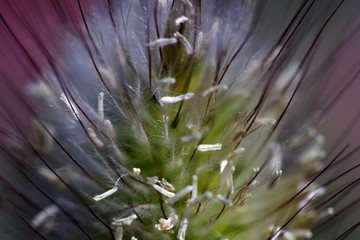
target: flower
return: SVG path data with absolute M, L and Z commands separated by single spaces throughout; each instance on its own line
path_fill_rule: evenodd
M 324 226 L 331 226 L 346 209 L 357 206 L 346 197 L 359 181 L 350 174 L 359 166 L 339 167 L 359 150 L 341 142 L 338 149 L 326 149 L 325 138 L 317 129 L 335 103 L 358 78 L 357 64 L 333 87 L 327 92 L 328 76 L 347 43 L 354 41 L 358 28 L 349 28 L 344 37 L 334 43 L 331 53 L 321 53 L 321 64 L 314 63 L 326 33 L 345 5 L 343 1 L 328 4 L 311 1 L 289 4 L 285 23 L 278 23 L 273 5 L 265 1 L 215 1 L 211 2 L 184 0 L 178 1 L 114 1 L 88 3 L 79 0 L 75 3 L 47 2 L 41 19 L 54 19 L 54 22 L 33 25 L 10 3 L 3 3 L 10 12 L 2 21 L 4 30 L 20 52 L 30 71 L 31 83 L 24 90 L 8 81 L 3 82 L 19 104 L 15 107 L 28 114 L 25 120 L 7 104 L 1 106 L 7 128 L 3 130 L 3 167 L 0 179 L 4 190 L 4 215 L 10 219 L 5 233 L 8 238 L 39 237 L 46 239 L 269 239 L 319 239 Z M 333 234 L 341 240 L 355 230 L 357 225 Z M 32 132 L 26 126 L 28 121 L 32 124 Z M 48 34 L 40 26 L 47 26 Z M 22 30 L 16 30 L 15 25 L 20 25 Z M 352 122 L 344 131 L 352 128 Z M 274 18 L 270 25 L 268 17 Z M 20 41 L 19 32 L 24 34 Z

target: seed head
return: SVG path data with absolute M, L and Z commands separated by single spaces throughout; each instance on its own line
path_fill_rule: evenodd
M 55 30 L 45 23 L 52 35 L 57 33 L 56 47 L 46 42 L 44 37 L 38 36 L 38 28 L 21 17 L 10 2 L 5 4 L 41 56 L 41 61 L 35 60 L 33 53 L 18 36 L 18 32 L 6 17 L 1 18 L 5 30 L 16 43 L 33 72 L 29 75 L 33 82 L 24 88 L 12 88 L 10 81 L 3 84 L 15 94 L 27 117 L 20 120 L 11 108 L 3 103 L 0 113 L 9 129 L 0 129 L 6 141 L 1 141 L 3 167 L 0 176 L 3 192 L 4 212 L 11 216 L 7 236 L 50 239 L 255 239 L 274 240 L 319 239 L 325 226 L 331 226 L 341 214 L 357 204 L 346 198 L 359 181 L 350 173 L 358 167 L 340 167 L 359 150 L 343 143 L 340 135 L 336 148 L 327 149 L 326 138 L 318 131 L 329 110 L 356 81 L 360 72 L 358 62 L 329 90 L 327 76 L 332 74 L 331 69 L 339 60 L 344 45 L 351 43 L 360 29 L 350 27 L 346 34 L 333 43 L 330 53 L 322 53 L 321 48 L 328 33 L 334 19 L 340 18 L 339 11 L 347 6 L 343 1 L 289 3 L 280 21 L 274 9 L 283 10 L 267 1 L 199 1 L 195 0 L 113 1 L 87 3 L 79 0 L 65 8 L 55 1 L 46 4 L 60 23 Z M 356 229 L 355 225 L 334 235 L 341 240 Z M 32 128 L 23 128 L 23 122 L 31 122 Z M 320 64 L 314 63 L 316 58 L 320 58 Z M 350 131 L 353 122 L 344 131 Z M 348 18 L 356 23 L 356 17 Z

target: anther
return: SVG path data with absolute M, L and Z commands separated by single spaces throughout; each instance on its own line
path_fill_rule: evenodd
M 104 94 L 105 93 L 101 92 L 100 93 L 98 96 L 98 111 L 99 119 L 100 121 L 104 121 L 104 107 L 103 102 L 104 98 Z
M 190 199 L 186 201 L 187 204 L 192 205 L 196 205 L 201 203 L 211 198 L 212 194 L 211 192 L 206 192 L 196 197 Z
M 108 119 L 107 118 L 104 122 L 105 130 L 108 136 L 112 139 L 114 139 L 116 137 L 116 133 L 112 124 L 110 120 Z
M 256 123 L 260 125 L 274 125 L 276 123 L 276 119 L 268 117 L 264 117 L 266 118 L 258 118 L 255 120 L 255 124 Z
M 115 239 L 118 240 L 122 240 L 123 238 L 123 230 L 122 226 L 120 226 L 116 228 L 115 233 Z
M 211 93 L 215 92 L 219 90 L 228 90 L 228 86 L 226 85 L 219 85 L 217 86 L 211 87 L 203 92 L 202 96 L 204 97 Z
M 186 53 L 190 55 L 194 54 L 193 53 L 193 49 L 190 43 L 183 35 L 178 32 L 176 32 L 174 33 L 174 37 L 176 37 L 183 46 Z
M 177 237 L 178 240 L 185 240 L 185 237 L 188 224 L 190 215 L 190 210 L 187 210 L 180 224 L 180 225 Z
M 116 185 L 115 187 L 101 194 L 94 197 L 93 196 L 93 200 L 97 202 L 102 200 L 111 195 L 117 192 L 118 188 Z
M 169 204 L 172 204 L 179 200 L 183 197 L 191 192 L 192 192 L 192 191 L 194 187 L 192 186 L 189 186 L 185 187 L 185 188 L 181 190 L 172 197 L 165 201 Z
M 88 128 L 87 131 L 89 137 L 91 141 L 97 148 L 101 149 L 104 145 L 104 143 L 98 138 L 96 134 L 92 128 Z
M 183 24 L 181 23 L 185 23 L 189 21 L 189 17 L 188 19 L 186 16 L 182 16 L 180 17 L 175 20 L 175 24 L 178 25 Z
M 133 168 L 132 170 L 135 175 L 139 175 L 141 173 L 141 169 L 139 168 Z
M 195 94 L 193 93 L 185 93 L 187 94 L 183 94 L 178 96 L 173 97 L 169 96 L 162 97 L 159 101 L 162 103 L 175 103 L 180 102 L 182 101 L 191 99 Z
M 216 200 L 222 204 L 227 206 L 231 206 L 232 204 L 231 200 L 227 198 L 226 198 L 223 196 L 219 194 L 218 194 L 216 198 Z
M 192 178 L 192 184 L 193 188 L 192 193 L 192 198 L 196 198 L 197 196 L 198 178 L 196 175 L 193 175 Z
M 93 200 L 97 202 L 104 199 L 109 196 L 117 192 L 118 188 L 118 183 L 120 179 L 120 178 L 115 182 L 115 186 L 111 189 L 101 194 L 94 197 L 93 196 Z
M 168 219 L 160 218 L 159 220 L 159 224 L 156 224 L 155 227 L 156 230 L 169 233 L 173 233 L 173 229 L 172 228 L 177 224 L 178 220 L 178 216 L 174 214 L 171 214 Z
M 170 85 L 175 83 L 176 81 L 176 79 L 172 77 L 168 77 L 157 81 L 156 82 L 154 85 L 153 89 L 155 89 L 160 85 L 168 84 Z
M 170 198 L 174 197 L 175 195 L 175 193 L 168 191 L 165 189 L 155 184 L 152 184 L 153 188 L 162 194 Z
M 213 151 L 217 151 L 222 149 L 222 144 L 218 143 L 214 144 L 202 144 L 198 145 L 197 150 L 201 152 Z
M 225 182 L 227 182 L 227 184 L 230 188 L 232 184 L 232 174 L 235 170 L 235 168 L 230 161 L 226 160 L 222 160 L 220 164 L 220 178 L 218 188 L 219 192 L 221 190 Z
M 160 38 L 149 43 L 148 45 L 150 48 L 161 47 L 162 47 L 175 44 L 177 43 L 177 38 L 171 37 L 173 38 Z

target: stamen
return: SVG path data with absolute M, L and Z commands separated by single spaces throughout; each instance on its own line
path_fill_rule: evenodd
M 177 193 L 172 197 L 166 201 L 168 204 L 172 204 L 174 203 L 192 191 L 194 187 L 192 186 L 188 186 L 186 187 Z
M 94 197 L 93 200 L 97 202 L 115 193 L 118 189 L 118 187 L 117 187 L 119 182 L 122 177 L 128 175 L 127 173 L 121 175 L 121 178 L 118 178 L 116 182 L 115 183 L 114 188 L 113 188 L 109 190 L 104 193 L 101 194 Z
M 175 195 L 175 193 L 168 191 L 165 189 L 155 184 L 152 184 L 152 185 L 154 188 L 155 189 L 162 194 L 170 198 L 174 197 Z
M 197 196 L 197 190 L 198 192 L 197 188 L 198 182 L 198 177 L 195 175 L 193 175 L 192 178 L 192 184 L 193 188 L 192 193 L 192 198 L 196 198 Z
M 105 93 L 101 92 L 100 93 L 98 96 L 98 111 L 99 119 L 100 121 L 104 121 L 104 107 L 103 102 L 104 98 L 104 94 Z
M 180 42 L 183 46 L 186 53 L 190 55 L 194 54 L 193 53 L 193 49 L 190 43 L 183 35 L 178 32 L 175 32 L 174 34 L 174 38 L 175 36 Z
M 160 218 L 159 220 L 159 224 L 156 224 L 155 227 L 156 230 L 169 233 L 173 233 L 174 232 L 172 228 L 175 226 L 178 221 L 178 216 L 174 214 L 171 214 L 168 219 Z
M 130 226 L 135 219 L 137 219 L 137 215 L 135 214 L 133 214 L 128 217 L 124 218 L 114 218 L 112 224 L 118 226 Z
M 132 170 L 135 175 L 139 175 L 141 173 L 141 169 L 139 168 L 133 168 Z
M 93 200 L 97 202 L 102 200 L 111 195 L 117 192 L 118 188 L 116 185 L 115 187 L 101 194 L 94 197 L 93 196 Z
M 198 146 L 197 150 L 201 152 L 214 151 L 216 151 L 221 150 L 222 146 L 222 144 L 218 143 L 214 144 L 202 144 L 198 145 Z
M 188 224 L 190 215 L 190 210 L 187 210 L 180 224 L 180 225 L 177 237 L 178 239 L 179 240 L 185 240 L 185 237 Z
M 181 23 L 185 23 L 189 21 L 189 17 L 188 19 L 186 16 L 182 16 L 180 17 L 175 20 L 175 24 L 178 25 L 183 24 Z
M 35 228 L 39 227 L 41 225 L 46 222 L 49 218 L 55 216 L 59 211 L 60 210 L 56 205 L 52 204 L 48 206 L 35 215 L 31 221 L 31 226 Z
M 156 81 L 156 84 L 174 84 L 176 81 L 176 79 L 171 77 L 167 77 L 169 78 L 166 78 Z
M 255 120 L 255 124 L 256 123 L 260 125 L 274 125 L 276 123 L 276 119 L 268 117 L 264 117 L 266 118 L 258 118 Z
M 218 194 L 216 198 L 216 200 L 220 202 L 222 204 L 227 206 L 231 206 L 232 204 L 231 200 L 227 198 L 226 198 L 223 196 L 219 194 Z
M 122 240 L 123 238 L 123 230 L 122 226 L 120 226 L 116 228 L 115 233 L 115 239 L 118 240 Z
M 211 93 L 215 92 L 219 90 L 228 90 L 228 86 L 226 85 L 217 85 L 219 86 L 215 86 L 211 87 L 205 91 L 203 92 L 202 96 L 204 97 Z
M 112 139 L 114 139 L 116 137 L 116 133 L 112 124 L 110 120 L 108 119 L 107 118 L 104 122 L 105 130 L 108 136 Z
M 194 198 L 192 198 L 186 201 L 187 204 L 192 205 L 196 205 L 202 203 L 202 202 L 207 200 L 211 198 L 212 194 L 211 192 L 206 192 Z
M 183 94 L 178 96 L 173 97 L 169 96 L 162 97 L 160 100 L 161 103 L 175 103 L 180 102 L 182 101 L 191 99 L 195 94 L 193 93 L 185 93 L 187 94 Z
M 97 148 L 101 149 L 104 145 L 104 143 L 98 138 L 96 134 L 92 128 L 88 128 L 87 131 L 89 137 L 91 141 Z
M 167 85 L 165 84 L 169 85 L 174 84 L 176 81 L 176 79 L 171 77 L 167 77 L 169 78 L 160 79 L 162 80 L 157 80 L 153 86 L 152 85 L 152 90 L 154 93 L 156 89 L 161 85 Z
M 177 39 L 172 37 L 173 38 L 160 38 L 149 43 L 148 45 L 150 48 L 161 47 L 162 47 L 175 44 L 177 43 Z
M 225 182 L 226 181 L 230 180 L 230 178 L 232 174 L 235 170 L 235 168 L 230 161 L 226 160 L 223 160 L 220 164 L 220 178 L 218 188 L 219 192 L 221 190 Z M 231 182 L 228 182 L 229 187 L 231 184 Z

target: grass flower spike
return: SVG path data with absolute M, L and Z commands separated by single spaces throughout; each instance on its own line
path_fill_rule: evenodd
M 341 29 L 334 22 L 356 5 L 350 1 L 203 1 L 199 0 L 51 1 L 39 5 L 39 19 L 45 21 L 37 25 L 27 19 L 24 8 L 5 0 L 1 3 L 8 12 L 1 17 L 1 29 L 12 42 L 16 58 L 29 81 L 23 88 L 11 77 L 20 75 L 15 70 L 1 85 L 13 96 L 14 106 L 3 101 L 1 105 L 1 171 L 0 175 L 1 191 L 0 235 L 7 239 L 224 239 L 270 240 L 341 239 L 355 236 L 358 218 L 352 219 L 350 214 L 359 201 L 353 193 L 359 180 L 354 173 L 359 166 L 351 161 L 360 149 L 344 142 L 346 135 L 355 126 L 359 114 L 347 125 L 342 126 L 343 134 L 330 140 L 319 131 L 330 111 L 341 98 L 359 79 L 359 61 L 350 62 L 343 75 L 334 83 L 329 76 L 340 62 L 347 47 L 359 37 L 359 19 L 350 14 L 342 22 L 350 23 L 337 39 L 328 43 L 330 29 Z M 333 228 L 340 217 L 351 219 L 338 229 Z M 19 118 L 19 111 L 27 117 Z M 327 142 L 335 143 L 330 149 Z M 40 34 L 46 28 L 48 33 Z

